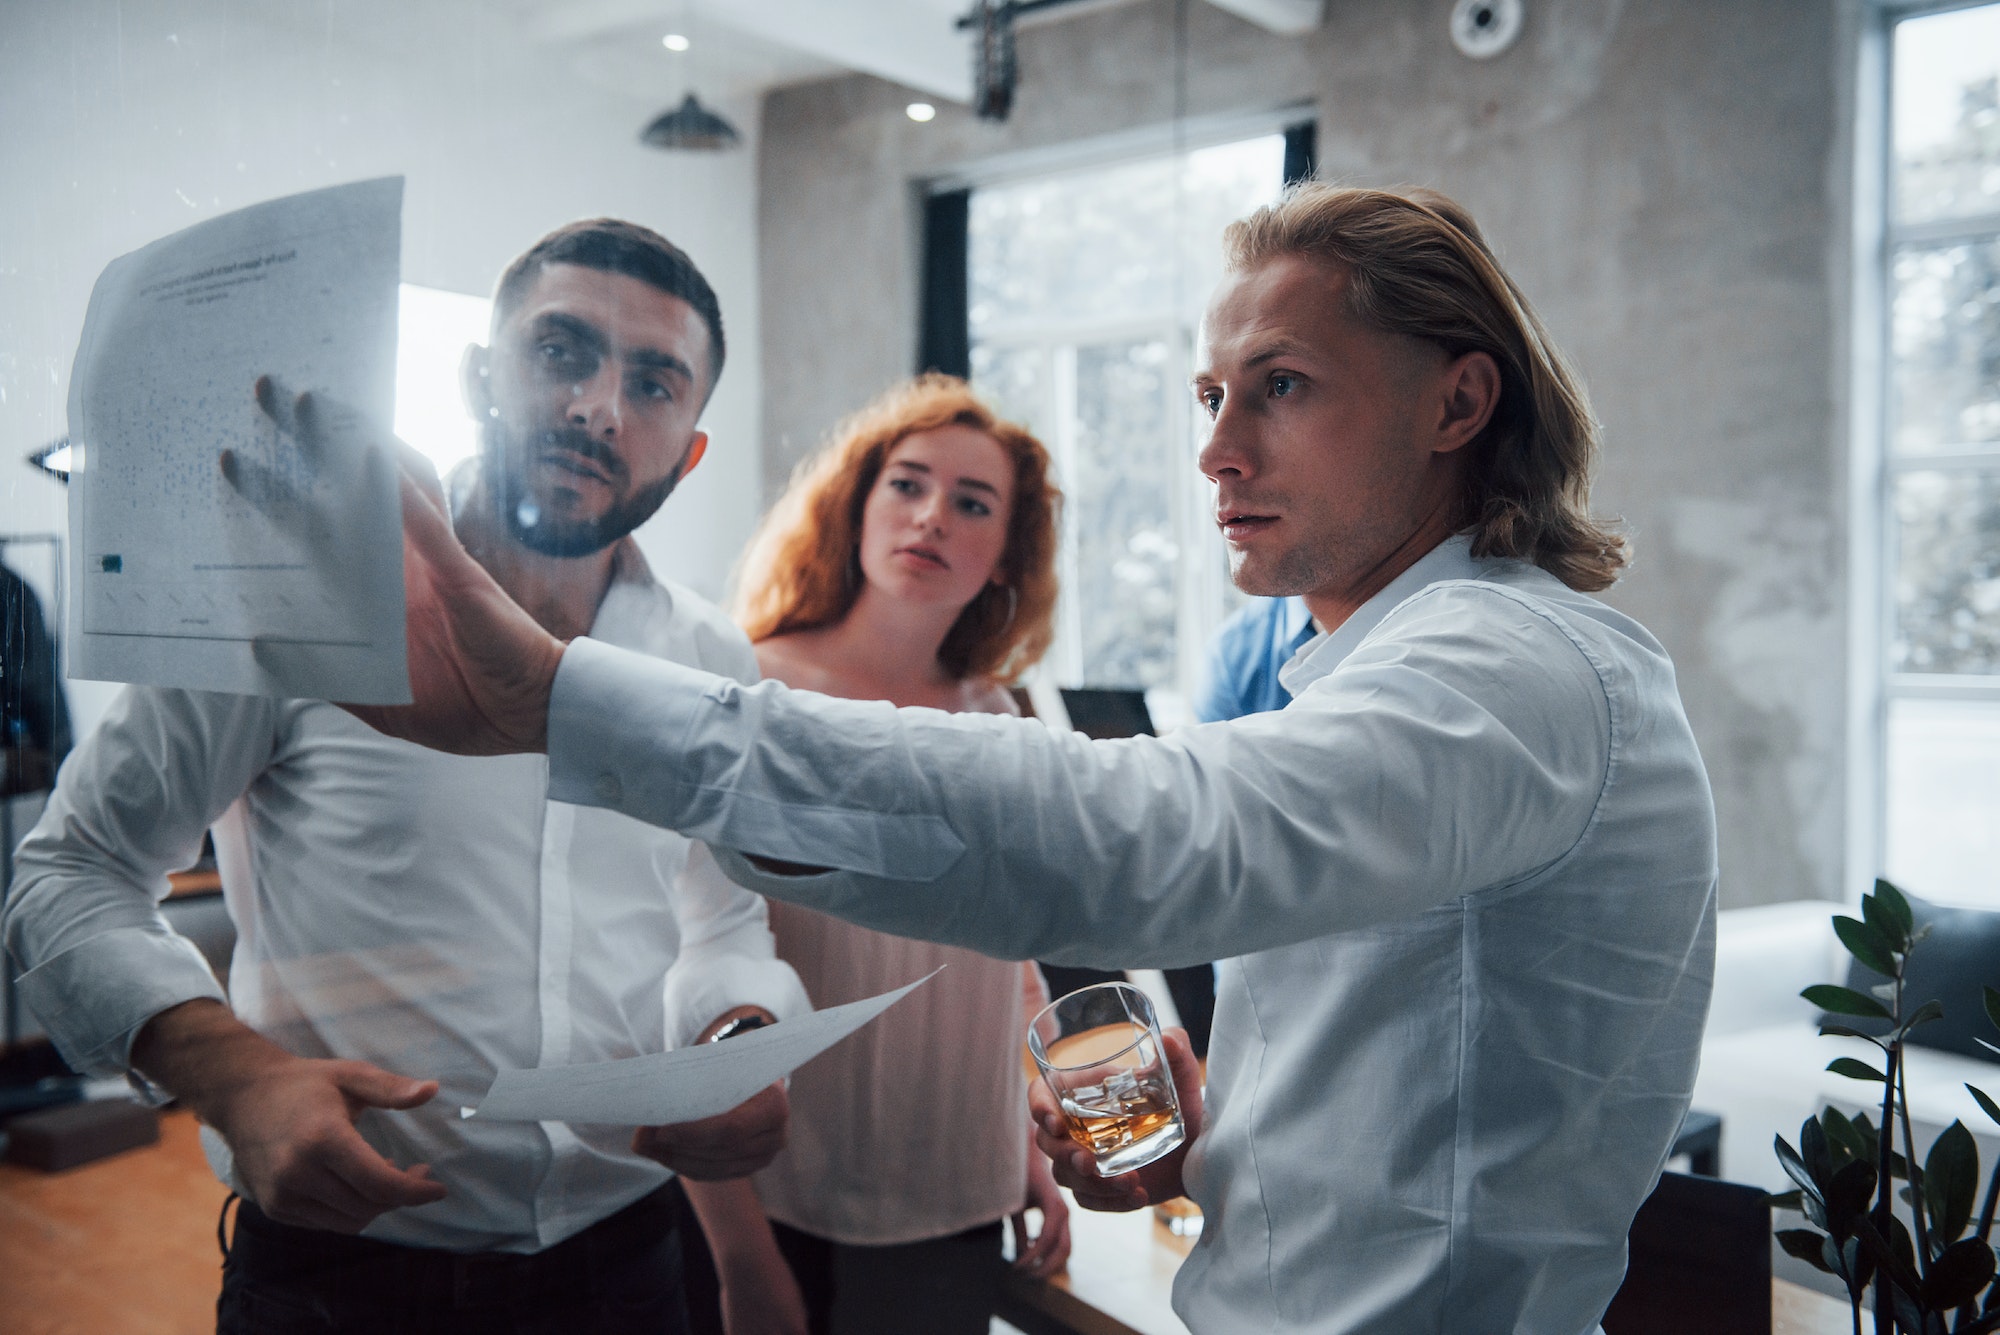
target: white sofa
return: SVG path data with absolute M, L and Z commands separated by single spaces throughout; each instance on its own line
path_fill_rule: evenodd
M 1879 1122 L 1881 1086 L 1826 1072 L 1826 1064 L 1841 1054 L 1864 1057 L 1880 1069 L 1880 1055 L 1865 1041 L 1817 1036 L 1817 1010 L 1797 994 L 1812 983 L 1845 983 L 1850 959 L 1830 927 L 1834 914 L 1854 911 L 1831 902 L 1806 900 L 1719 913 L 1715 989 L 1693 1101 L 1694 1109 L 1717 1114 L 1723 1119 L 1721 1176 L 1782 1191 L 1790 1187 L 1771 1149 L 1777 1133 L 1796 1146 L 1801 1121 L 1829 1105 L 1851 1115 L 1864 1109 Z M 1933 1138 L 1955 1119 L 1962 1120 L 1978 1139 L 1983 1177 L 2000 1153 L 2000 1133 L 1963 1087 L 1968 1081 L 2000 1100 L 2000 1064 L 1919 1047 L 1906 1047 L 1909 1104 L 1920 1162 Z

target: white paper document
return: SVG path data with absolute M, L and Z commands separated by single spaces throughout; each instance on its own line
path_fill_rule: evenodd
M 304 390 L 327 396 L 384 428 L 393 420 L 402 179 L 388 178 L 290 196 L 210 219 L 112 262 L 93 289 L 70 386 L 71 676 L 147 684 L 368 703 L 407 703 L 400 510 L 394 460 L 350 437 L 317 455 L 258 408 L 253 391 L 259 376 L 271 376 L 285 401 Z M 262 484 L 254 504 L 224 478 L 219 459 L 226 449 Z
M 623 1060 L 501 1072 L 478 1107 L 461 1109 L 461 1116 L 511 1121 L 548 1121 L 629 1126 L 669 1125 L 717 1115 L 734 1107 L 856 1031 L 936 975 L 936 971 L 919 980 L 871 999 L 828 1008 L 718 1042 Z

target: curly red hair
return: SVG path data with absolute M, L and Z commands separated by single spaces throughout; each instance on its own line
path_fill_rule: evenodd
M 1014 464 L 1014 488 L 1006 543 L 992 582 L 967 604 L 939 647 L 939 662 L 955 677 L 985 677 L 1009 685 L 1043 656 L 1051 640 L 1058 588 L 1055 566 L 1061 493 L 1051 480 L 1046 447 L 1024 428 L 1002 419 L 960 378 L 930 372 L 893 388 L 836 426 L 826 446 L 798 466 L 788 487 L 760 525 L 736 570 L 734 612 L 752 642 L 837 623 L 847 615 L 860 591 L 859 543 L 865 502 L 895 444 L 913 434 L 952 425 L 975 427 L 998 443 Z

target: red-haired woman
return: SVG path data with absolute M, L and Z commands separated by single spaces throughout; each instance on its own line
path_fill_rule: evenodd
M 793 1076 L 789 1149 L 754 1182 L 773 1231 L 744 1218 L 748 1193 L 727 1185 L 689 1186 L 715 1252 L 730 1335 L 796 1308 L 774 1263 L 774 1234 L 815 1331 L 985 1335 L 1000 1279 L 1001 1219 L 1015 1221 L 1018 1265 L 1042 1274 L 1059 1269 L 1069 1253 L 1067 1212 L 1044 1159 L 1029 1144 L 1022 1059 L 1025 1023 L 1044 996 L 1036 967 L 872 932 L 800 907 L 770 904 L 779 953 L 798 970 L 817 1007 L 863 999 L 950 965 L 919 992 Z M 1056 599 L 1057 492 L 1042 444 L 992 412 L 961 380 L 930 374 L 891 390 L 837 428 L 832 444 L 803 465 L 753 541 L 738 572 L 737 611 L 767 677 L 820 693 L 960 712 L 1017 713 L 1007 687 L 1047 649 Z M 1042 1231 L 1031 1244 L 1020 1225 L 1026 1207 L 1043 1211 Z

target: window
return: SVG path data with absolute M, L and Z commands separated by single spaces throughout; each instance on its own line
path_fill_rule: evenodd
M 400 287 L 394 434 L 426 455 L 442 474 L 477 451 L 477 433 L 459 392 L 460 363 L 468 344 L 486 343 L 492 302 L 485 298 L 408 284 Z
M 966 227 L 971 378 L 1051 446 L 1068 499 L 1061 570 L 1064 594 L 1051 668 L 1058 683 L 1147 688 L 1162 726 L 1177 722 L 1209 635 L 1232 600 L 1224 553 L 1193 458 L 1194 425 L 1188 382 L 1200 311 L 1221 275 L 1220 238 L 1225 224 L 1276 198 L 1286 175 L 1287 136 L 1272 134 L 1199 150 L 979 187 L 972 190 Z
M 2000 3 L 1903 18 L 1892 27 L 1885 291 L 1888 317 L 1882 495 L 1884 547 L 1884 871 L 1892 879 L 1927 898 L 2000 908 Z

